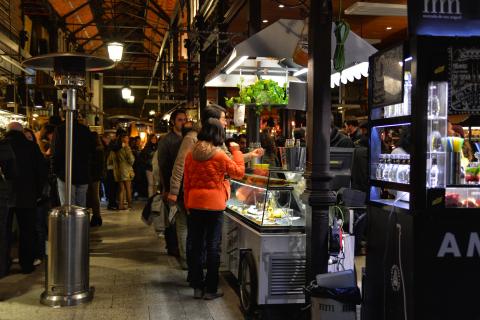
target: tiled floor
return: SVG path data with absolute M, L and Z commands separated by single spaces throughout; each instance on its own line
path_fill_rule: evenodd
M 90 285 L 95 287 L 95 296 L 92 302 L 80 306 L 55 309 L 44 306 L 39 303 L 39 298 L 43 288 L 44 276 L 43 265 L 31 275 L 13 274 L 0 280 L 0 320 L 32 319 L 39 320 L 63 319 L 68 320 L 107 319 L 122 320 L 133 319 L 137 320 L 196 319 L 243 319 L 239 306 L 238 297 L 223 279 L 220 286 L 225 293 L 224 297 L 213 301 L 193 300 L 192 291 L 185 282 L 186 272 L 181 270 L 175 258 L 165 255 L 163 239 L 158 239 L 152 228 L 140 221 L 140 203 L 135 210 L 128 212 L 115 212 L 105 211 L 103 227 L 91 230 Z

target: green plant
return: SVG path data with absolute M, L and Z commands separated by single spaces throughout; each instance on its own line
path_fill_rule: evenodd
M 225 98 L 227 107 L 231 107 L 235 104 L 257 104 L 257 113 L 260 114 L 266 106 L 270 111 L 271 105 L 286 104 L 288 103 L 288 98 L 286 84 L 283 87 L 279 86 L 277 82 L 273 80 L 258 80 L 253 84 L 246 87 L 242 87 L 242 82 L 238 85 L 239 89 L 239 96 L 229 98 Z

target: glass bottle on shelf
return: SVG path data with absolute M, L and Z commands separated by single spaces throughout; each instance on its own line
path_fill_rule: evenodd
M 406 166 L 406 158 L 404 154 L 397 155 L 399 164 L 396 176 L 396 179 L 395 179 L 397 183 L 406 183 L 405 174 L 407 169 Z
M 429 174 L 429 179 L 428 184 L 430 188 L 436 188 L 438 185 L 438 179 L 439 171 L 436 158 L 432 158 L 432 163 Z
M 379 163 L 376 169 L 376 179 L 378 180 L 382 180 L 383 178 L 383 172 L 385 165 L 385 156 L 384 154 L 380 154 Z
M 435 85 L 430 85 L 429 89 L 428 102 L 428 117 L 431 118 L 438 118 L 440 114 L 440 101 L 437 92 L 437 86 Z
M 406 71 L 405 75 L 404 88 L 404 97 L 402 107 L 402 115 L 406 116 L 411 114 L 411 89 L 412 85 L 411 80 L 411 73 Z
M 405 154 L 406 162 L 406 166 L 405 179 L 405 183 L 408 184 L 410 183 L 410 170 L 411 166 L 410 165 L 410 156 L 408 153 L 406 156 Z
M 396 180 L 399 167 L 399 155 L 395 154 L 394 154 L 390 156 L 392 165 L 390 170 L 389 172 L 389 176 L 388 180 L 392 182 L 397 182 Z
M 387 181 L 389 181 L 389 174 L 392 166 L 391 161 L 391 156 L 390 154 L 386 154 L 385 157 L 385 165 L 383 171 L 383 175 L 382 180 Z

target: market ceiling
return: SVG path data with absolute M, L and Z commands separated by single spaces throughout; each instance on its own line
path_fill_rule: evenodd
M 108 56 L 106 44 L 111 41 L 118 41 L 124 43 L 124 57 L 118 67 L 124 69 L 147 69 L 153 66 L 165 33 L 169 26 L 177 4 L 178 0 L 49 0 L 51 5 L 65 22 L 66 26 L 74 35 L 79 48 L 89 54 Z
M 107 56 L 106 43 L 110 41 L 119 41 L 125 44 L 125 57 L 117 68 L 131 70 L 151 70 L 177 5 L 183 1 L 176 0 L 49 0 L 50 4 L 64 20 L 68 29 L 73 32 L 77 43 L 86 53 Z M 352 30 L 362 37 L 368 39 L 373 44 L 381 47 L 406 38 L 407 21 L 406 16 L 394 16 L 400 11 L 395 9 L 395 5 L 406 5 L 406 0 L 384 0 L 380 1 L 332 0 L 335 20 L 341 7 L 343 18 L 349 22 Z M 281 18 L 302 18 L 306 15 L 297 7 L 291 9 L 292 5 L 302 3 L 298 0 L 262 0 L 262 10 L 261 17 L 265 26 Z M 229 31 L 246 33 L 245 24 L 248 19 L 245 6 L 230 26 Z M 226 2 L 228 7 L 232 7 L 236 2 L 247 2 L 244 0 L 231 0 Z

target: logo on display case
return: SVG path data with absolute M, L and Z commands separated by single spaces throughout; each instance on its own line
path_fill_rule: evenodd
M 467 258 L 480 257 L 480 240 L 478 232 L 471 232 L 469 236 L 468 243 L 465 251 L 461 252 L 459 244 L 456 235 L 450 232 L 444 233 L 443 239 L 437 254 L 437 258 L 447 258 L 451 257 L 456 258 Z
M 409 28 L 409 34 L 441 36 L 469 36 L 480 35 L 480 6 L 478 0 L 409 0 L 407 8 L 408 12 Z
M 423 18 L 451 19 L 461 19 L 462 15 L 460 5 L 460 0 L 424 0 Z
M 401 289 L 401 282 L 402 280 L 401 273 L 400 269 L 398 265 L 394 264 L 391 268 L 390 273 L 390 279 L 392 290 L 395 292 L 399 292 Z

